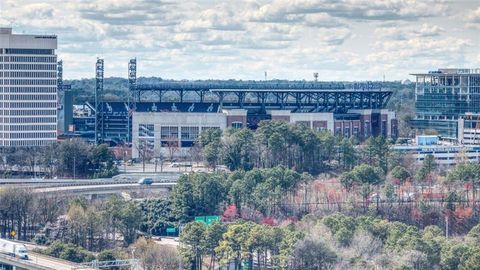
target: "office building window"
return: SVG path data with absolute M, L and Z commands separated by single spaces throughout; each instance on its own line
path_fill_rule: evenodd
M 231 126 L 233 127 L 231 128 L 237 129 L 241 129 L 243 127 L 243 123 L 241 122 L 232 122 Z
M 199 135 L 199 127 L 181 127 L 181 139 L 184 140 L 188 140 L 193 141 L 197 139 Z
M 154 125 L 152 124 L 139 124 L 139 137 L 144 138 L 153 138 L 154 136 Z
M 178 127 L 176 126 L 165 126 L 161 127 L 161 139 L 167 139 L 174 138 L 178 138 Z

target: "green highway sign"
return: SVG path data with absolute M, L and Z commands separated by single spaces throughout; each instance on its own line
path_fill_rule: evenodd
M 166 232 L 169 233 L 176 233 L 176 228 L 172 227 L 167 227 Z
M 205 218 L 207 226 L 208 225 L 209 225 L 213 223 L 215 221 L 220 221 L 220 217 L 218 216 L 206 216 Z
M 195 223 L 196 222 L 200 222 L 205 223 L 205 216 L 198 216 L 194 218 Z
M 198 216 L 194 218 L 195 223 L 196 222 L 201 222 L 207 224 L 205 225 L 209 225 L 211 224 L 215 221 L 220 221 L 220 216 Z

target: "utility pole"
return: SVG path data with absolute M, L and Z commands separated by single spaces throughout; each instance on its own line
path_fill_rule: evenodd
M 76 154 L 74 154 L 73 159 L 73 177 L 75 181 L 76 178 Z
M 449 237 L 449 221 L 448 214 L 445 214 L 445 234 L 447 240 Z

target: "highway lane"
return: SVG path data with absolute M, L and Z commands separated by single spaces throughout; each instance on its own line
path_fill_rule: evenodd
M 33 252 L 29 249 L 29 259 L 27 260 L 22 259 L 7 255 L 0 254 L 0 262 L 7 264 L 12 265 L 19 267 L 23 269 L 42 270 L 70 270 L 75 269 L 94 270 L 94 268 L 89 267 L 85 267 L 80 268 L 80 265 L 75 263 L 48 256 Z
M 40 193 L 65 192 L 72 191 L 91 190 L 95 190 L 120 189 L 128 191 L 128 190 L 133 188 L 143 190 L 141 189 L 147 190 L 153 187 L 154 189 L 159 188 L 170 188 L 177 184 L 175 181 L 170 183 L 154 183 L 151 185 L 143 185 L 135 183 L 133 184 L 112 184 L 92 185 L 70 186 L 51 187 L 41 188 L 35 188 L 33 192 Z
M 29 260 L 27 260 L 35 265 L 38 265 L 51 268 L 51 269 L 60 270 L 70 270 L 74 269 L 80 265 L 67 261 L 56 258 L 51 257 L 29 251 Z M 81 268 L 83 269 L 88 270 L 92 270 L 95 268 Z
M 29 189 L 52 188 L 56 187 L 79 186 L 90 186 L 101 185 L 105 186 L 110 185 L 131 184 L 135 184 L 143 177 L 152 177 L 156 183 L 169 183 L 176 182 L 178 178 L 183 174 L 179 173 L 159 173 L 157 174 L 121 174 L 111 178 L 89 179 L 13 179 L 0 179 L 0 189 L 5 188 L 25 188 Z

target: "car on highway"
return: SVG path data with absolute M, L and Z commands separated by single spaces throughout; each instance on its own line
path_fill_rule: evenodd
M 153 178 L 149 177 L 145 177 L 141 179 L 136 183 L 143 185 L 149 185 L 153 184 L 154 180 L 153 182 Z

